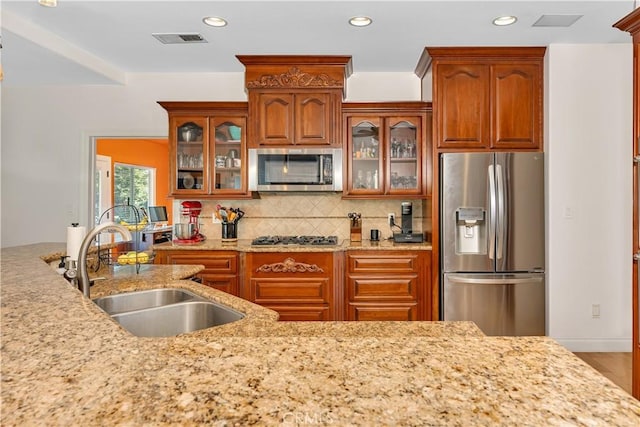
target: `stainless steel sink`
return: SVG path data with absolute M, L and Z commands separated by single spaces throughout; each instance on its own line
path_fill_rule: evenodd
M 242 319 L 245 315 L 228 307 L 209 301 L 192 301 L 133 311 L 113 315 L 112 318 L 134 335 L 144 337 L 166 337 L 208 328 L 234 322 Z
M 149 290 L 124 293 L 98 298 L 93 300 L 98 306 L 110 315 L 144 309 L 163 306 L 176 303 L 190 301 L 206 301 L 206 299 L 184 289 L 176 288 L 162 288 Z
M 114 295 L 95 299 L 94 302 L 117 322 L 134 335 L 144 337 L 168 337 L 230 323 L 244 318 L 244 314 L 224 305 L 209 300 L 187 290 L 178 288 L 161 288 L 149 290 L 132 292 Z

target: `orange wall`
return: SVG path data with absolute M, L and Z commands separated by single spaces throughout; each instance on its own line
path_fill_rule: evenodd
M 139 166 L 152 167 L 156 169 L 156 190 L 155 199 L 158 206 L 166 206 L 168 215 L 168 223 L 172 224 L 172 201 L 167 196 L 169 192 L 169 164 L 168 141 L 165 139 L 97 139 L 96 151 L 97 154 L 111 157 L 112 165 L 111 177 L 112 181 L 112 188 L 114 188 L 113 180 L 115 163 L 122 163 Z M 113 199 L 110 204 L 113 205 Z

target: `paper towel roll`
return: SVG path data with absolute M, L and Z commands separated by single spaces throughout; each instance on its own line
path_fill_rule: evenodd
M 86 234 L 86 227 L 82 226 L 77 226 L 75 227 L 71 226 L 67 228 L 67 244 L 66 253 L 71 260 L 78 261 L 79 250 L 83 240 Z

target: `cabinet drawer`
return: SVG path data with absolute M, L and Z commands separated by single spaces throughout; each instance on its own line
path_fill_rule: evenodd
M 377 301 L 381 299 L 401 301 L 417 301 L 417 291 L 418 281 L 417 276 L 413 275 L 414 276 L 377 277 L 358 277 L 348 276 L 348 283 L 349 301 L 369 301 L 373 300 Z
M 269 278 L 254 279 L 251 279 L 251 288 L 254 293 L 252 300 L 259 304 L 273 302 L 324 303 L 328 302 L 328 295 L 330 282 L 329 279 L 323 278 L 294 279 L 288 278 L 279 279 Z
M 414 321 L 418 319 L 417 304 L 390 305 L 380 304 L 371 305 L 365 304 L 349 304 L 348 309 L 348 320 L 357 321 Z
M 166 257 L 168 264 L 185 264 L 189 265 L 200 264 L 205 266 L 203 273 L 218 273 L 235 274 L 237 271 L 237 254 L 235 253 L 230 254 L 210 253 L 205 252 L 203 253 L 168 253 Z
M 410 272 L 417 272 L 419 269 L 419 258 L 417 254 L 410 254 L 386 255 L 382 256 L 374 254 L 351 254 L 347 256 L 347 268 L 350 273 L 385 273 L 390 274 Z
M 263 306 L 279 313 L 279 321 L 325 321 L 330 320 L 329 309 L 328 305 L 308 305 L 304 306 L 298 305 L 276 305 L 266 304 Z

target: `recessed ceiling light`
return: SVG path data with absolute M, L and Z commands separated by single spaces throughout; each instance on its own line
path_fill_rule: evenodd
M 207 25 L 214 27 L 223 27 L 227 25 L 227 21 L 224 19 L 220 17 L 216 17 L 210 16 L 211 17 L 207 17 L 203 18 L 203 22 Z
M 513 16 L 502 16 L 498 17 L 493 20 L 493 24 L 497 26 L 505 26 L 514 24 L 517 21 L 517 17 Z
M 56 7 L 57 5 L 57 0 L 38 0 L 38 3 L 43 6 L 48 7 Z
M 349 24 L 353 26 L 360 27 L 364 27 L 369 25 L 372 23 L 372 19 L 370 17 L 364 16 L 356 16 L 349 19 Z

